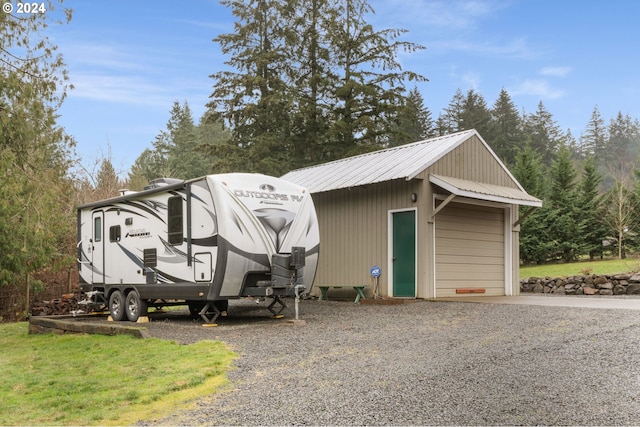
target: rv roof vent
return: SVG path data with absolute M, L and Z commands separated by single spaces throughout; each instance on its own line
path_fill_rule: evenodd
M 147 190 L 161 187 L 174 184 L 178 184 L 184 182 L 183 180 L 172 178 L 159 178 L 152 180 L 148 185 L 144 187 L 144 190 Z
M 127 189 L 121 189 L 117 191 L 119 192 L 121 196 L 123 196 L 131 194 L 137 193 L 137 191 L 135 191 Z

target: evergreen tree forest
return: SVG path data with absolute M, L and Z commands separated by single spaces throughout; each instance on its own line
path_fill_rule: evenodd
M 71 20 L 71 12 L 63 8 L 58 2 L 49 1 L 46 7 L 51 13 L 18 17 L 5 13 L 0 14 L 0 183 L 0 290 L 7 289 L 20 298 L 0 301 L 2 311 L 22 312 L 32 292 L 44 286 L 33 273 L 49 268 L 72 265 L 75 243 L 73 219 L 75 202 L 73 181 L 68 174 L 73 153 L 74 140 L 56 123 L 56 111 L 63 101 L 70 86 L 62 56 L 51 41 L 42 34 L 43 28 Z
M 521 259 L 525 263 L 542 263 L 608 256 L 624 257 L 640 248 L 640 121 L 622 112 L 611 118 L 603 118 L 596 105 L 579 137 L 560 127 L 541 101 L 534 112 L 522 111 L 503 88 L 491 105 L 474 89 L 454 93 L 449 104 L 434 117 L 417 86 L 428 84 L 427 76 L 402 68 L 397 56 L 425 48 L 409 41 L 403 29 L 375 29 L 366 19 L 374 12 L 366 0 L 222 0 L 232 12 L 236 22 L 233 33 L 216 34 L 211 49 L 219 49 L 225 59 L 225 70 L 211 70 L 212 88 L 204 115 L 195 118 L 187 101 L 176 101 L 168 107 L 167 124 L 125 174 L 114 170 L 109 155 L 89 166 L 75 158 L 73 138 L 56 123 L 57 111 L 72 86 L 61 54 L 44 34 L 45 27 L 70 22 L 72 13 L 62 7 L 62 0 L 50 0 L 46 9 L 58 13 L 34 14 L 20 20 L 9 14 L 0 14 L 0 220 L 0 321 L 9 312 L 26 314 L 29 301 L 45 284 L 37 279 L 43 271 L 74 266 L 76 205 L 117 195 L 120 189 L 142 190 L 149 181 L 161 177 L 189 179 L 211 173 L 257 172 L 278 176 L 295 169 L 372 151 L 475 128 L 528 192 L 544 201 L 542 209 L 524 210 L 520 236 Z M 8 289 L 15 297 L 9 301 L 1 296 Z

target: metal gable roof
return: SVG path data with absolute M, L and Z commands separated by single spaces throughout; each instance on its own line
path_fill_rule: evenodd
M 480 136 L 475 129 L 439 137 L 360 155 L 292 171 L 282 176 L 282 178 L 307 188 L 311 193 L 316 193 L 399 179 L 410 180 L 416 176 L 446 154 L 474 135 Z

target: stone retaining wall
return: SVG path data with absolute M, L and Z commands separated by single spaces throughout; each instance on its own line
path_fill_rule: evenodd
M 544 278 L 534 277 L 527 278 L 520 281 L 520 289 L 522 293 L 547 293 L 573 295 L 619 295 L 640 294 L 640 273 L 630 273 L 628 274 L 602 275 L 572 276 L 568 277 L 551 278 L 549 277 Z

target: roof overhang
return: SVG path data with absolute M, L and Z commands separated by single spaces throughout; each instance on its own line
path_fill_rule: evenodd
M 517 188 L 513 188 L 450 177 L 432 174 L 428 176 L 430 182 L 447 191 L 453 196 L 457 196 L 480 200 L 500 203 L 521 205 L 535 207 L 542 207 L 542 201 Z

